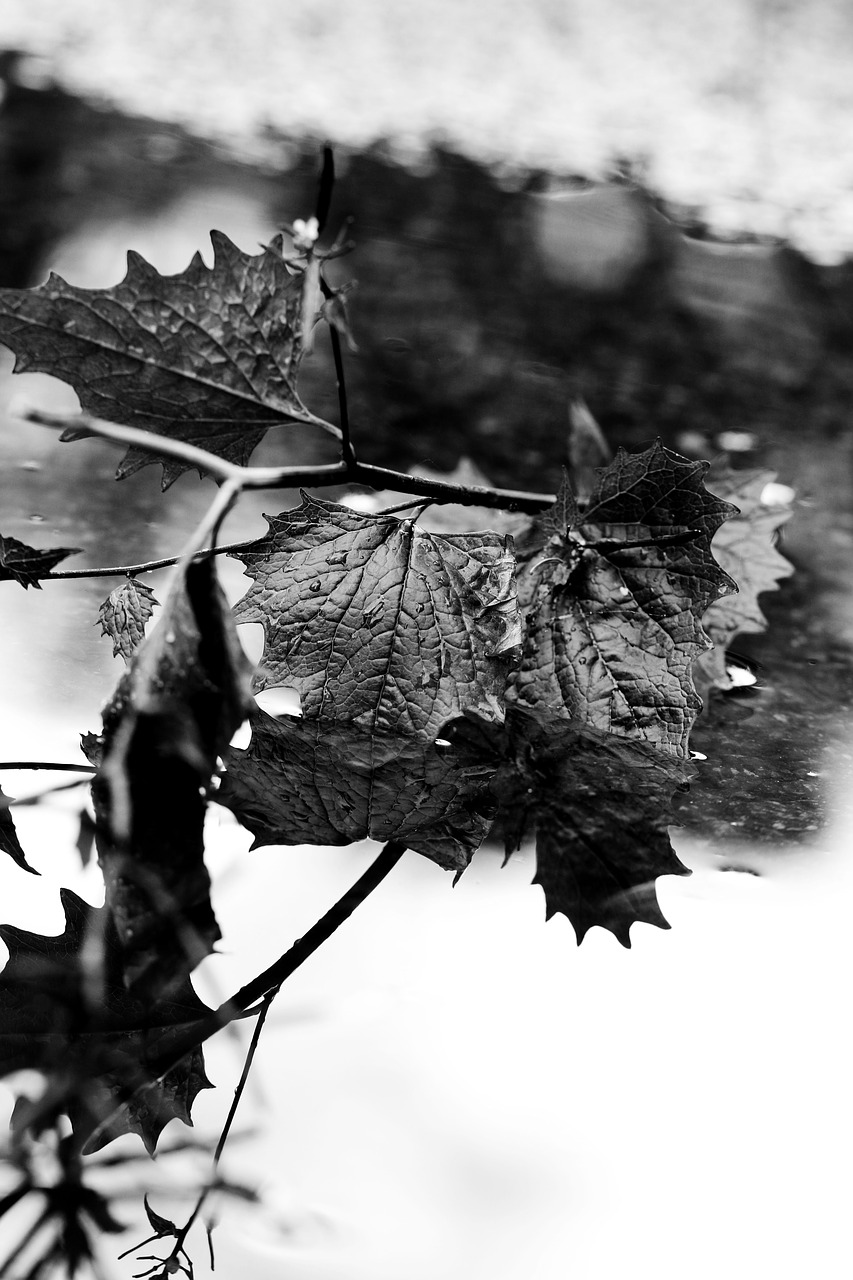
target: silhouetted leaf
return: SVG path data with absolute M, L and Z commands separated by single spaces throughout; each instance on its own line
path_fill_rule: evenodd
M 701 482 L 708 464 L 690 462 L 656 443 L 643 453 L 629 455 L 621 449 L 612 464 L 599 474 L 596 488 L 582 512 L 565 482 L 554 508 L 539 518 L 520 552 L 519 598 L 526 615 L 525 653 L 514 683 L 517 702 L 530 707 L 558 708 L 577 724 L 649 742 L 676 755 L 686 755 L 688 732 L 701 705 L 691 678 L 691 664 L 710 645 L 700 621 L 711 601 L 736 588 L 711 555 L 711 537 L 735 508 L 709 495 Z
M 163 277 L 137 253 L 129 251 L 125 280 L 109 290 L 91 290 L 74 287 L 52 273 L 45 284 L 32 290 L 0 289 L 0 340 L 17 352 L 15 372 L 44 371 L 72 385 L 84 409 L 92 414 L 198 445 L 227 459 L 244 464 L 269 427 L 294 420 L 328 426 L 303 407 L 295 386 L 301 351 L 301 274 L 294 275 L 282 256 L 282 236 L 278 236 L 260 255 L 245 254 L 220 232 L 211 232 L 215 258 L 209 269 L 197 253 L 184 273 Z M 131 449 L 118 469 L 119 479 L 156 460 L 164 463 L 164 488 L 189 467 L 182 462 Z M 86 431 L 71 429 L 62 439 L 80 439 Z
M 286 717 L 276 719 L 259 709 L 251 714 L 252 738 L 248 750 L 229 749 L 226 758 L 227 772 L 216 796 L 255 837 L 254 847 L 272 844 L 341 845 L 368 837 L 382 842 L 396 839 L 448 869 L 462 870 L 488 831 L 495 806 L 489 788 L 495 766 L 445 742 L 360 729 L 352 724 L 336 724 Z
M 201 1049 L 195 1050 L 158 1081 L 145 1062 L 154 1059 L 172 1033 L 190 1028 L 209 1012 L 185 978 L 167 1000 L 145 1001 L 125 990 L 121 952 L 108 908 L 93 908 L 68 889 L 60 892 L 67 923 L 61 936 L 46 937 L 9 925 L 0 925 L 0 935 L 11 955 L 0 975 L 0 1076 L 24 1069 L 36 1069 L 46 1074 L 49 1086 L 30 1117 L 19 1117 L 19 1122 L 50 1124 L 54 1113 L 68 1114 L 78 1140 L 94 1151 L 123 1132 L 137 1133 L 152 1152 L 163 1126 L 175 1117 L 190 1123 L 190 1110 L 197 1093 L 208 1086 Z
M 535 830 L 537 870 L 534 881 L 544 889 L 547 919 L 559 911 L 571 920 L 579 943 L 594 924 L 610 930 L 624 946 L 630 946 L 629 928 L 636 920 L 668 928 L 657 902 L 654 880 L 664 874 L 689 874 L 672 849 L 668 834 L 673 795 L 687 785 L 685 766 L 647 744 L 572 723 L 546 711 L 511 708 L 503 728 L 459 722 L 447 730 L 452 741 L 466 740 L 472 752 L 479 740 L 484 761 L 491 749 L 500 761 L 491 787 L 500 805 L 495 827 L 503 834 L 508 857 Z
M 69 548 L 56 548 L 48 550 L 35 549 L 13 538 L 0 535 L 0 580 L 13 579 L 26 589 L 30 586 L 41 589 L 40 579 L 46 578 L 59 562 L 68 556 L 79 553 L 79 549 Z
M 127 664 L 134 651 L 144 638 L 146 624 L 153 614 L 157 601 L 151 588 L 134 578 L 128 578 L 110 593 L 99 609 L 99 620 L 103 633 L 113 641 L 113 656 L 121 655 Z
M 24 851 L 20 844 L 15 825 L 10 809 L 11 798 L 4 795 L 0 787 L 0 851 L 10 856 L 16 864 L 24 870 L 34 874 L 40 874 L 28 864 Z
M 489 534 L 440 536 L 424 532 L 411 520 L 367 515 L 303 494 L 301 506 L 268 519 L 270 533 L 236 555 L 256 582 L 234 609 L 237 622 L 262 622 L 266 644 L 256 683 L 259 689 L 288 685 L 298 690 L 305 718 L 350 722 L 362 728 L 434 737 L 444 722 L 469 708 L 498 719 L 502 716 L 506 676 L 520 636 L 512 555 L 501 539 Z
M 171 1236 L 177 1236 L 178 1230 L 175 1223 L 155 1212 L 150 1205 L 147 1194 L 144 1197 L 144 1208 L 150 1225 L 158 1237 Z
M 776 548 L 776 537 L 780 528 L 792 515 L 791 505 L 767 505 L 762 500 L 763 491 L 777 478 L 773 471 L 734 471 L 715 462 L 705 480 L 715 494 L 736 505 L 741 511 L 720 527 L 714 537 L 712 550 L 720 565 L 738 582 L 738 594 L 714 601 L 703 616 L 703 626 L 716 647 L 710 652 L 700 656 L 693 671 L 701 693 L 710 687 L 731 688 L 731 680 L 726 670 L 725 651 L 738 633 L 760 633 L 766 629 L 767 623 L 759 604 L 759 594 L 777 589 L 780 580 L 793 574 L 793 566 Z
M 104 713 L 100 770 L 93 784 L 99 858 L 106 884 L 106 901 L 115 918 L 129 986 L 154 995 L 178 983 L 210 950 L 220 935 L 209 902 L 209 877 L 203 861 L 203 827 L 207 789 L 220 757 L 252 702 L 250 691 L 251 668 L 237 640 L 230 609 L 218 585 L 211 558 L 191 565 L 176 578 L 156 626 L 136 651 Z

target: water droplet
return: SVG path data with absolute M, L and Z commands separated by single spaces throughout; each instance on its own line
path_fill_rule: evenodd
M 35 523 L 41 523 L 45 522 L 46 518 L 44 515 L 37 513 L 32 513 L 28 518 L 30 522 Z
M 309 587 L 310 591 L 315 593 L 321 590 L 321 584 L 320 580 L 314 580 Z

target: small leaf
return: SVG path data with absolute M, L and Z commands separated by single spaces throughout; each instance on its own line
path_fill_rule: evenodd
M 144 638 L 146 625 L 158 603 L 151 588 L 134 578 L 129 578 L 111 592 L 99 608 L 99 620 L 103 633 L 113 641 L 113 656 L 121 655 L 127 664 L 133 653 Z
M 644 452 L 632 456 L 620 450 L 612 464 L 600 473 L 588 506 L 580 511 L 566 482 L 553 509 L 536 522 L 532 535 L 520 548 L 519 598 L 528 618 L 523 657 L 513 688 L 519 705 L 559 709 L 577 724 L 638 739 L 685 757 L 689 730 L 701 706 L 690 673 L 696 657 L 711 646 L 700 621 L 711 601 L 736 588 L 711 555 L 711 537 L 736 508 L 709 495 L 701 482 L 708 464 L 689 462 L 657 443 Z
M 35 549 L 13 538 L 0 535 L 0 580 L 13 579 L 26 589 L 30 586 L 41 589 L 40 579 L 47 578 L 56 565 L 67 556 L 79 553 L 79 549 L 57 548 L 46 550 Z
M 178 1229 L 172 1221 L 160 1215 L 153 1210 L 150 1205 L 147 1194 L 146 1194 L 143 1201 L 145 1211 L 152 1229 L 158 1237 L 178 1235 Z
M 41 874 L 28 864 L 24 851 L 20 844 L 13 818 L 10 811 L 11 797 L 5 796 L 0 787 L 0 850 L 10 856 L 21 869 L 36 875 Z
M 470 708 L 500 720 L 507 674 L 520 634 L 512 554 L 502 540 L 491 534 L 439 536 L 424 532 L 411 520 L 367 515 L 303 494 L 301 506 L 268 519 L 270 533 L 236 555 L 255 582 L 234 610 L 237 622 L 262 622 L 266 643 L 256 683 L 257 689 L 288 686 L 298 690 L 305 718 L 352 722 L 362 728 L 435 737 L 444 722 Z
M 211 232 L 215 258 L 209 269 L 197 253 L 184 273 L 163 277 L 139 255 L 130 251 L 126 278 L 110 290 L 79 289 L 52 273 L 46 284 L 30 290 L 0 289 L 0 340 L 17 352 L 16 372 L 42 371 L 69 383 L 77 392 L 83 409 L 93 415 L 148 430 L 201 447 L 231 461 L 244 464 L 269 427 L 297 420 L 329 427 L 305 408 L 296 391 L 296 377 L 301 354 L 302 278 L 284 260 L 280 235 L 259 255 L 244 254 L 222 232 Z M 164 464 L 164 488 L 189 467 L 187 463 L 131 448 L 118 469 L 120 479 L 157 460 Z M 82 439 L 88 432 L 71 428 L 62 439 Z

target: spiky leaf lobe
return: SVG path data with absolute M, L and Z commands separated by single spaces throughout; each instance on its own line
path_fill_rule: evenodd
M 17 353 L 15 372 L 43 371 L 72 385 L 84 410 L 98 417 L 144 429 L 196 445 L 243 465 L 270 426 L 299 420 L 329 427 L 304 408 L 295 384 L 302 350 L 301 317 L 301 277 L 287 266 L 279 236 L 257 256 L 244 253 L 223 234 L 213 230 L 214 264 L 208 268 L 198 253 L 184 272 L 163 277 L 136 252 L 129 252 L 127 275 L 118 285 L 106 290 L 78 288 L 53 273 L 45 284 L 32 290 L 0 289 L 0 340 Z M 164 488 L 189 467 L 185 462 L 131 449 L 118 469 L 119 479 L 156 460 L 164 464 Z M 70 430 L 63 439 L 79 439 L 87 432 Z

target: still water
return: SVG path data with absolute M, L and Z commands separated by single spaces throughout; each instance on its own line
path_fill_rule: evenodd
M 631 952 L 595 928 L 579 950 L 565 919 L 546 923 L 529 850 L 501 869 L 495 853 L 482 851 L 454 890 L 447 874 L 414 853 L 287 986 L 265 1034 L 243 1120 L 257 1132 L 225 1159 L 226 1174 L 264 1191 L 260 1211 L 226 1203 L 217 1235 L 217 1272 L 299 1280 L 565 1280 L 606 1280 L 626 1272 L 665 1280 L 840 1275 L 848 1252 L 851 1051 L 843 996 L 853 864 L 851 849 L 853 583 L 850 446 L 843 437 L 810 435 L 807 422 L 798 438 L 767 438 L 760 454 L 800 496 L 785 542 L 798 576 L 768 608 L 771 632 L 739 647 L 758 665 L 758 688 L 722 701 L 693 742 L 709 759 L 682 810 L 673 843 L 693 878 L 661 880 L 658 893 L 672 931 L 635 926 Z M 11 357 L 4 357 L 1 390 L 2 532 L 30 543 L 82 547 L 67 567 L 140 561 L 178 550 L 209 501 L 209 486 L 186 476 L 162 497 L 154 467 L 112 485 L 117 450 L 101 441 L 62 446 L 51 432 L 15 421 L 4 406 L 21 394 L 47 408 L 74 408 L 74 394 L 43 376 L 10 377 Z M 98 710 L 121 671 L 94 621 L 112 579 L 56 582 L 26 593 L 4 583 L 0 659 L 3 689 L 2 760 L 80 760 L 78 734 L 98 727 Z M 216 911 L 226 940 L 198 975 L 202 997 L 216 1003 L 304 932 L 371 860 L 376 846 L 247 850 L 250 838 L 224 813 L 210 820 Z M 250 252 L 275 229 L 267 208 L 252 199 L 207 190 L 203 201 L 189 195 L 155 218 L 92 226 L 56 247 L 50 266 L 77 285 L 108 286 L 124 275 L 123 250 L 133 246 L 162 271 L 181 270 L 215 225 Z M 0 864 L 3 918 L 30 928 L 61 930 L 58 884 L 97 894 L 95 869 L 80 870 L 74 850 L 78 792 L 16 814 L 22 843 L 41 880 Z M 219 1087 L 196 1103 L 198 1131 L 216 1133 L 241 1066 L 235 1038 L 211 1047 L 209 1074 Z M 246 496 L 223 531 L 229 541 L 265 531 L 260 512 L 292 506 L 296 495 Z M 177 1217 L 185 1187 L 166 1161 L 161 1171 L 140 1165 L 158 1211 Z M 8 773 L 3 788 L 19 798 L 37 790 L 50 775 Z M 222 575 L 232 601 L 246 589 L 239 565 L 225 561 Z M 278 438 L 253 460 L 287 462 L 289 445 Z M 131 1266 L 112 1263 L 112 1238 L 104 1259 L 109 1276 L 130 1275 Z M 293 459 L 304 455 L 306 440 L 293 436 Z M 208 1274 L 200 1240 L 196 1274 Z M 123 1209 L 128 1222 L 138 1209 L 137 1195 Z

